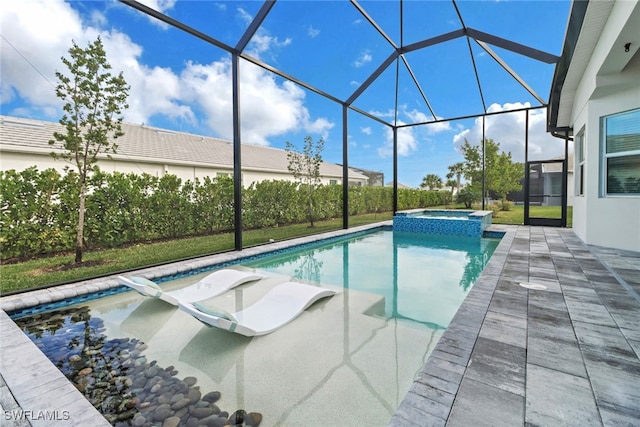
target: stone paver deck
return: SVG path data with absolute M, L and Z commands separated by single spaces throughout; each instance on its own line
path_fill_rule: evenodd
M 534 425 L 547 426 L 640 426 L 640 298 L 636 291 L 640 277 L 640 253 L 587 246 L 569 229 L 518 227 L 506 235 L 480 279 L 472 289 L 391 421 L 390 426 L 502 426 Z M 520 283 L 543 285 L 546 289 L 538 290 L 521 287 Z
M 570 229 L 495 225 L 491 228 L 506 233 L 480 278 L 475 284 L 390 422 L 389 426 L 568 425 L 593 426 L 640 425 L 640 253 L 585 246 Z M 17 327 L 5 312 L 116 286 L 115 276 L 7 297 L 0 298 L 0 329 L 2 340 L 0 352 L 0 404 L 3 410 L 1 426 L 76 426 L 108 424 Z M 139 272 L 151 278 L 214 264 L 314 239 L 304 238 L 170 265 Z M 7 411 L 31 411 L 22 420 L 7 415 Z M 37 419 L 38 411 L 56 414 L 56 420 Z M 545 286 L 544 290 L 523 288 L 521 283 Z M 336 231 L 330 235 L 340 235 L 346 231 Z

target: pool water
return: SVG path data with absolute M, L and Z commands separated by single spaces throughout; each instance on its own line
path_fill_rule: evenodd
M 225 425 L 244 420 L 244 425 L 269 426 L 386 425 L 464 298 L 498 244 L 498 239 L 470 239 L 383 231 L 245 262 L 237 268 L 258 269 L 270 277 L 255 284 L 243 285 L 215 299 L 217 304 L 241 309 L 258 300 L 270 288 L 291 278 L 340 290 L 337 295 L 314 304 L 291 323 L 269 335 L 250 338 L 207 327 L 185 313 L 161 301 L 143 297 L 134 292 L 125 292 L 58 310 L 16 320 L 26 333 L 113 425 L 160 425 L 169 418 L 183 425 Z M 161 284 L 168 291 L 192 284 L 208 273 L 204 272 Z
M 461 304 L 471 286 L 479 276 L 499 242 L 499 239 L 471 238 L 456 236 L 437 236 L 404 232 L 383 231 L 358 238 L 346 240 L 314 249 L 291 251 L 281 255 L 246 263 L 244 265 L 293 277 L 298 281 L 334 285 L 354 290 L 369 292 L 384 297 L 385 305 L 384 315 L 394 318 L 407 319 L 437 328 L 445 328 Z

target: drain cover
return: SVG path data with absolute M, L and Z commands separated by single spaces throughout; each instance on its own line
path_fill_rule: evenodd
M 528 289 L 537 290 L 546 290 L 547 288 L 545 285 L 528 282 L 522 282 L 518 284 L 520 285 L 520 286 Z

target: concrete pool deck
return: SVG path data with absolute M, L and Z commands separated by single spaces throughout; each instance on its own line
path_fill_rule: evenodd
M 506 233 L 495 253 L 417 377 L 411 389 L 389 422 L 390 426 L 543 425 L 635 425 L 640 418 L 640 253 L 587 246 L 569 229 L 494 225 L 489 229 Z M 0 298 L 0 329 L 2 341 L 0 352 L 0 404 L 3 410 L 3 426 L 79 425 L 109 425 L 9 318 L 5 312 L 117 286 L 115 276 Z M 184 262 L 147 270 L 157 277 L 317 239 L 313 236 Z M 545 290 L 523 288 L 520 283 L 546 286 Z M 329 233 L 335 236 L 352 232 L 367 226 Z M 9 411 L 21 410 L 28 411 L 20 420 Z

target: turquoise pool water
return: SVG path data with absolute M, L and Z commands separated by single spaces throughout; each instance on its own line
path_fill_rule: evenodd
M 457 236 L 437 236 L 403 232 L 381 231 L 375 233 L 314 248 L 289 251 L 283 254 L 249 262 L 244 265 L 293 277 L 298 280 L 339 286 L 344 288 L 373 293 L 385 298 L 385 314 L 391 317 L 413 321 L 439 328 L 446 328 L 472 285 L 478 277 L 499 243 L 499 238 L 472 238 Z
M 498 239 L 477 239 L 397 233 L 388 230 L 330 241 L 268 256 L 258 256 L 227 268 L 252 268 L 268 274 L 267 280 L 245 285 L 216 298 L 215 303 L 230 309 L 250 306 L 272 287 L 291 278 L 341 290 L 337 295 L 317 302 L 288 325 L 271 334 L 252 339 L 205 326 L 187 314 L 159 300 L 143 297 L 131 291 L 83 301 L 55 310 L 21 317 L 15 321 L 47 356 L 105 416 L 114 425 L 160 426 L 169 419 L 181 421 L 178 425 L 227 425 L 244 418 L 245 425 L 275 426 L 386 425 L 475 280 L 498 244 Z M 209 272 L 202 271 L 160 283 L 163 289 L 172 290 L 194 283 Z

